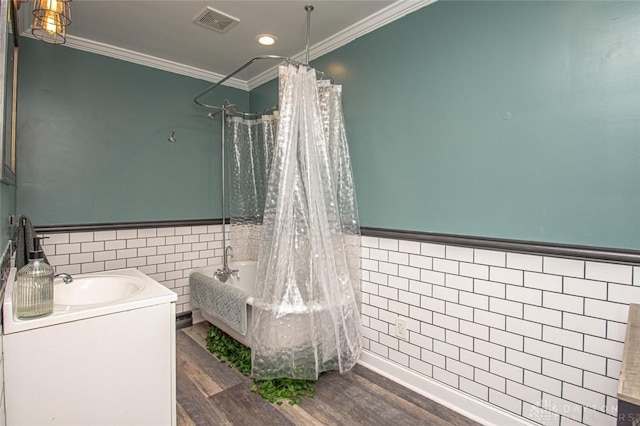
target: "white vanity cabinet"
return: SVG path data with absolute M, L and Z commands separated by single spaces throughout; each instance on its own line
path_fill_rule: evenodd
M 70 315 L 73 319 L 29 328 L 13 327 L 19 331 L 10 332 L 6 326 L 7 311 L 5 315 L 4 352 L 6 412 L 7 426 L 58 425 L 119 425 L 154 425 L 176 425 L 175 364 L 175 294 L 137 271 L 129 270 L 129 276 L 142 275 L 153 291 L 145 289 L 134 297 L 116 304 L 115 308 L 98 307 L 92 310 L 95 315 L 80 315 L 76 312 L 58 312 L 42 319 L 44 323 L 57 315 L 61 318 Z M 36 324 L 39 319 L 27 321 Z
M 1 389 L 0 394 L 0 426 L 6 426 L 5 403 L 5 398 L 4 375 L 4 357 L 2 345 L 3 344 L 2 327 L 0 324 L 0 385 Z

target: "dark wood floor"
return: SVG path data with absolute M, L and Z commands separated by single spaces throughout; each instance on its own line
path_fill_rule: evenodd
M 300 404 L 294 406 L 284 403 L 280 406 L 267 402 L 257 394 L 250 391 L 251 380 L 220 362 L 205 347 L 205 337 L 209 327 L 208 323 L 200 323 L 191 327 L 179 330 L 177 334 L 177 393 L 179 426 L 246 425 L 475 425 L 478 424 L 445 407 L 419 395 L 359 365 L 345 375 L 330 373 L 322 376 L 317 383 L 316 397 L 309 399 L 304 397 Z

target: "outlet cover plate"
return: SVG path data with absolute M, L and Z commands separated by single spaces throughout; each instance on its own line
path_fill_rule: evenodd
M 408 333 L 406 319 L 402 318 L 398 316 L 397 318 L 396 316 L 396 337 L 397 337 L 404 340 L 408 340 Z

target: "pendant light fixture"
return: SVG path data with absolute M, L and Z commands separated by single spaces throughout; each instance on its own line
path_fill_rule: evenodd
M 34 0 L 34 6 L 33 11 L 34 19 L 32 27 L 32 34 L 37 38 L 43 41 L 54 44 L 64 44 L 66 41 L 66 28 L 71 22 L 70 0 Z

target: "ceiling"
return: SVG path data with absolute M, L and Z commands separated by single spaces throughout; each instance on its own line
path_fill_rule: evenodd
M 314 7 L 311 17 L 311 59 L 343 45 L 354 39 L 432 2 L 433 0 L 403 0 L 395 2 L 378 0 L 299 0 L 277 1 L 268 0 L 200 1 L 180 0 L 176 1 L 128 0 L 75 0 L 71 3 L 72 23 L 67 29 L 67 46 L 115 57 L 211 81 L 218 81 L 253 57 L 261 55 L 279 55 L 304 60 L 306 41 L 306 4 L 311 3 Z M 275 76 L 273 61 L 260 61 L 238 74 L 228 85 L 250 90 Z M 241 21 L 222 33 L 197 25 L 192 21 L 208 6 L 236 18 Z M 23 35 L 29 36 L 31 3 L 21 6 L 20 21 Z M 276 46 L 266 47 L 257 44 L 255 38 L 260 33 L 267 33 L 277 36 Z

